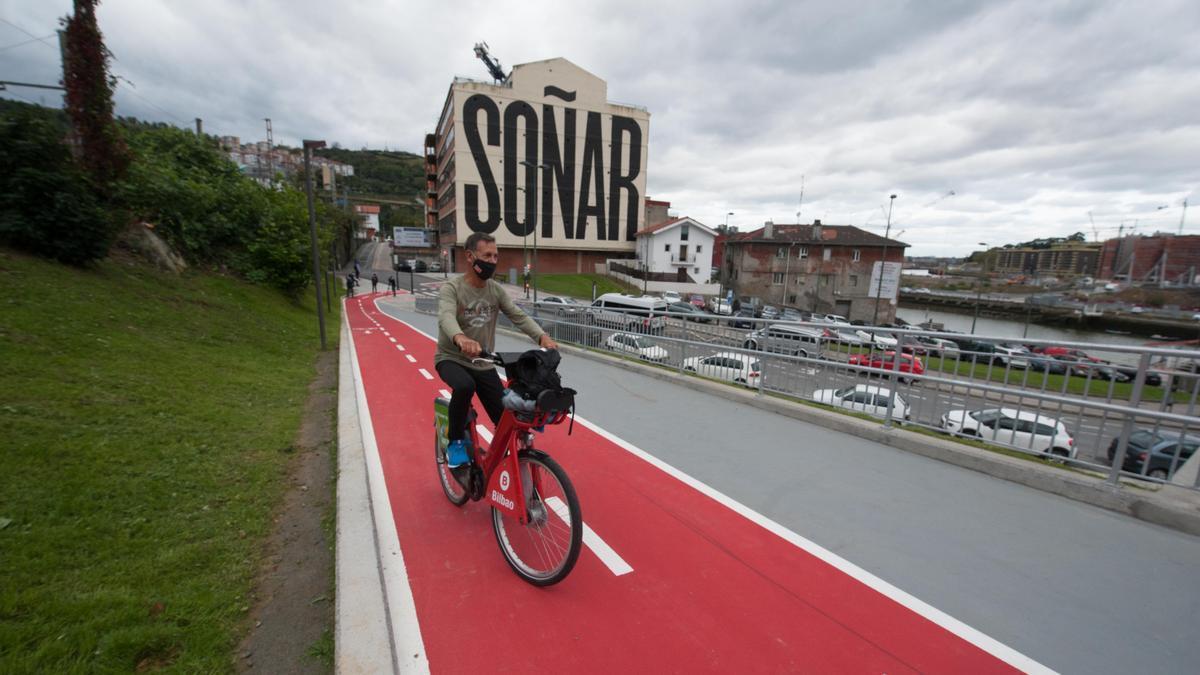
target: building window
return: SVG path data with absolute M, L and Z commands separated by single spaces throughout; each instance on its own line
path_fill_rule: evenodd
M 861 253 L 860 249 L 855 248 L 852 252 L 852 261 L 857 262 L 861 260 Z
M 823 249 L 823 257 L 822 255 L 824 261 L 830 261 L 832 256 L 832 249 L 827 247 Z
M 699 275 L 699 268 L 693 268 L 693 274 Z
M 858 283 L 858 275 L 849 275 L 849 285 L 852 287 L 857 287 Z M 857 249 L 856 252 L 857 254 Z
M 695 247 L 695 251 L 698 255 L 701 252 L 702 248 L 699 244 Z
M 680 233 L 680 241 L 688 241 L 689 231 L 689 227 L 687 223 L 681 224 Z
M 784 274 L 781 272 L 774 272 L 773 275 L 773 279 L 772 284 L 782 284 L 784 281 Z
M 808 258 L 808 246 L 802 246 L 798 248 L 798 259 L 804 259 Z
M 781 247 L 777 249 L 775 257 L 778 259 L 785 259 L 787 256 L 787 249 L 782 247 Z
M 670 252 L 671 248 L 671 246 L 668 242 L 668 244 L 665 244 L 665 249 L 663 249 L 667 252 Z

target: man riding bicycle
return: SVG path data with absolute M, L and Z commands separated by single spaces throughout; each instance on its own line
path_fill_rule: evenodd
M 477 232 L 469 236 L 464 244 L 468 267 L 464 274 L 443 284 L 439 293 L 438 320 L 438 343 L 434 363 L 439 376 L 453 390 L 449 406 L 447 463 L 452 469 L 470 462 L 465 426 L 473 395 L 477 394 L 493 424 L 498 424 L 503 410 L 503 385 L 493 364 L 472 362 L 484 351 L 494 352 L 496 324 L 500 310 L 523 332 L 544 348 L 557 349 L 556 342 L 514 304 L 500 284 L 492 280 L 499 258 L 495 237 Z

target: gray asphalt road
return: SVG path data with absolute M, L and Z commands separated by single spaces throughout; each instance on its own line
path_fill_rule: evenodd
M 618 369 L 590 359 L 567 358 L 562 367 L 565 383 L 579 389 L 580 414 L 655 456 L 966 623 L 1058 671 L 1097 673 L 1194 673 L 1200 660 L 1200 643 L 1186 639 L 1200 613 L 1200 539 L 782 416 L 682 386 Z M 389 309 L 385 300 L 384 310 L 426 332 L 435 333 L 434 317 Z M 500 349 L 520 350 L 529 342 L 498 335 Z

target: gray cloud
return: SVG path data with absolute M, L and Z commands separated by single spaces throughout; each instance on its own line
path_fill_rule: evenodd
M 1200 5 L 1190 0 L 1157 0 L 1139 3 L 1058 1 L 877 3 L 833 2 L 483 2 L 430 3 L 209 0 L 200 3 L 105 0 L 98 13 L 122 83 L 117 97 L 119 113 L 183 124 L 202 116 L 209 132 L 263 139 L 263 117 L 272 117 L 277 141 L 292 144 L 307 136 L 357 146 L 418 150 L 424 134 L 432 128 L 453 75 L 486 76 L 470 47 L 485 38 L 507 66 L 561 55 L 608 80 L 610 99 L 644 105 L 652 111 L 648 186 L 651 196 L 671 200 L 677 210 L 715 225 L 725 220 L 747 227 L 795 219 L 803 176 L 805 194 L 801 217 L 882 229 L 888 194 L 897 193 L 893 223 L 918 254 L 963 254 L 981 241 L 1000 243 L 1091 229 L 1090 210 L 1103 237 L 1137 221 L 1139 230 L 1177 228 L 1181 201 L 1200 202 L 1199 42 Z M 57 81 L 58 49 L 51 40 L 0 51 L 0 70 L 8 80 Z M 2 1 L 0 16 L 37 36 L 51 34 L 71 3 Z M 12 25 L 0 23 L 0 49 L 29 39 Z M 14 95 L 55 104 L 55 95 L 15 89 Z

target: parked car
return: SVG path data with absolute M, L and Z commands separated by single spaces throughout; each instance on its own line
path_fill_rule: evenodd
M 567 317 L 575 317 L 583 314 L 587 311 L 588 306 L 581 302 L 573 298 L 562 296 L 547 295 L 540 297 L 537 304 L 540 311 L 552 312 L 558 316 Z
M 892 390 L 874 385 L 859 384 L 841 389 L 824 389 L 815 391 L 811 398 L 816 402 L 863 412 L 882 417 L 886 417 L 889 399 L 893 394 Z M 896 393 L 893 404 L 893 418 L 899 420 L 910 420 L 910 408 L 906 400 Z
M 408 260 L 404 260 L 397 263 L 395 269 L 399 272 L 413 272 L 413 267 Z
M 674 291 L 664 291 L 661 295 L 663 300 L 669 304 L 683 302 L 683 298 L 678 292 Z
M 784 308 L 779 319 L 786 321 L 796 321 L 794 322 L 809 321 L 811 318 L 811 313 L 806 311 L 789 308 Z
M 921 336 L 917 336 L 916 341 L 925 347 L 927 351 L 930 355 L 945 358 L 955 358 L 959 353 L 959 347 L 957 343 L 951 340 L 940 338 Z
M 1003 344 L 995 345 L 992 361 L 997 365 L 1006 365 L 1012 368 L 1019 368 L 1023 369 L 1027 367 L 1029 362 L 1028 359 L 1030 352 L 1024 347 L 1019 345 Z
M 897 346 L 898 342 L 897 338 L 887 333 L 872 332 L 860 329 L 854 332 L 865 344 L 870 344 L 883 349 L 893 349 Z
M 946 412 L 941 418 L 941 427 L 951 433 L 977 437 L 1018 448 L 1065 457 L 1075 457 L 1076 451 L 1073 439 L 1062 422 L 1054 418 L 1026 411 L 1004 408 L 993 408 L 971 411 L 959 409 Z
M 814 314 L 811 320 L 818 322 L 849 326 L 851 322 L 843 316 L 835 314 Z
M 770 305 L 768 305 L 763 307 L 760 315 L 762 319 L 773 320 L 780 317 L 780 313 L 779 309 Z
M 661 333 L 665 325 L 663 315 L 668 305 L 660 298 L 645 296 L 636 296 L 614 293 L 607 293 L 598 297 L 586 311 L 587 321 L 600 325 L 612 327 L 631 332 L 654 333 Z
M 644 336 L 622 333 L 614 333 L 605 342 L 605 347 L 610 350 L 634 355 L 644 360 L 661 363 L 666 361 L 669 356 L 668 351 Z
M 743 354 L 731 352 L 722 352 L 705 357 L 692 357 L 684 360 L 683 364 L 684 370 L 694 372 L 704 376 L 725 380 L 752 387 L 758 387 L 761 374 L 761 366 L 758 360 Z
M 852 365 L 889 370 L 897 370 L 902 373 L 909 373 L 921 376 L 924 372 L 923 362 L 919 357 L 903 353 L 897 355 L 895 351 L 888 351 L 883 354 L 876 353 L 870 354 L 855 354 L 850 356 L 848 363 Z
M 1070 357 L 1077 360 L 1100 362 L 1101 360 L 1086 353 L 1081 350 L 1072 348 L 1053 346 L 1035 346 L 1030 350 L 1036 354 L 1042 354 L 1055 357 L 1064 356 Z
M 1076 360 L 1072 357 L 1056 357 L 1068 366 L 1070 374 L 1085 378 L 1089 377 L 1094 380 L 1100 380 L 1120 382 L 1128 382 L 1130 378 L 1114 367 L 1103 363 Z
M 688 302 L 698 308 L 698 309 L 705 310 L 707 306 L 703 296 L 698 294 L 693 294 L 689 297 Z
M 708 323 L 712 321 L 712 317 L 688 302 L 678 302 L 669 304 L 667 311 L 679 318 L 689 321 Z
M 442 272 L 442 263 L 437 260 L 433 260 L 428 265 L 428 270 L 431 272 Z
M 418 259 L 414 262 L 413 267 L 413 271 L 417 273 L 424 273 L 428 271 L 428 266 L 426 262 Z
M 729 318 L 729 323 L 732 327 L 739 328 L 753 328 L 756 326 L 755 317 L 755 313 L 752 309 L 746 308 L 741 308 Z
M 995 344 L 985 341 L 978 340 L 971 337 L 955 338 L 955 341 L 959 346 L 959 357 L 961 361 L 968 362 L 986 363 L 990 362 L 995 351 Z
M 1110 366 L 1126 377 L 1128 381 L 1132 382 L 1135 378 L 1138 370 L 1136 367 L 1106 362 L 1106 365 Z M 1151 370 L 1147 370 L 1145 376 L 1144 382 L 1146 386 L 1162 387 L 1163 381 L 1161 373 Z
M 1155 431 L 1143 429 L 1135 429 L 1130 435 L 1122 466 L 1123 470 L 1142 475 L 1144 466 L 1146 476 L 1163 480 L 1169 480 L 1176 469 L 1194 454 L 1200 443 L 1200 436 L 1179 434 L 1163 430 Z M 1114 437 L 1108 448 L 1108 458 L 1110 463 L 1114 458 L 1120 437 Z
M 1055 358 L 1037 355 L 1031 355 L 1027 360 L 1029 370 L 1034 371 L 1043 372 L 1049 374 L 1067 374 L 1069 369 L 1068 364 Z
M 852 346 L 861 346 L 870 343 L 860 336 L 857 331 L 852 331 L 835 327 L 824 328 L 823 335 L 826 340 Z
M 822 332 L 817 329 L 781 324 L 773 324 L 747 334 L 742 348 L 804 357 L 819 356 L 822 337 Z
M 715 314 L 728 316 L 732 314 L 732 308 L 729 302 L 721 298 L 714 298 L 710 300 L 709 307 L 711 313 Z

